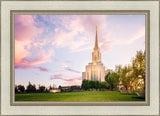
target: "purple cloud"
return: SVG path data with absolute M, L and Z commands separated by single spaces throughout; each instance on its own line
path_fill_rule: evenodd
M 64 67 L 64 70 L 70 71 L 71 72 L 80 73 L 82 73 L 69 67 Z
M 21 69 L 25 70 L 32 69 L 40 69 L 38 70 L 46 72 L 50 71 L 46 68 L 38 66 L 28 65 L 15 65 L 15 69 Z
M 51 75 L 50 80 L 58 79 L 66 81 L 69 81 L 80 80 L 83 78 L 81 77 L 72 78 L 68 79 L 65 79 L 63 75 L 59 74 L 55 74 L 57 75 Z
M 64 64 L 62 63 L 71 63 L 71 61 L 69 60 L 61 61 L 57 58 L 52 59 L 54 60 L 52 61 L 57 62 Z

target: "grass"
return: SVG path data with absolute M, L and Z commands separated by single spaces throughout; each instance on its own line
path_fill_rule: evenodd
M 78 92 L 74 92 L 58 93 L 39 93 L 23 94 L 16 94 L 15 97 L 15 101 L 146 101 L 140 97 L 139 97 L 136 95 L 131 95 L 121 94 L 120 92 L 114 91 L 80 91 Z

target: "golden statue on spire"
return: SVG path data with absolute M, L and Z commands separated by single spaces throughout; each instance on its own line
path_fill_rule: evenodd
M 97 29 L 97 24 L 96 26 L 96 31 Z

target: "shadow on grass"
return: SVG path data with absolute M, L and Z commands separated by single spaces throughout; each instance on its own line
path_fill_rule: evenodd
M 145 98 L 143 97 L 138 96 L 136 97 L 131 97 L 137 99 L 141 99 L 145 100 Z

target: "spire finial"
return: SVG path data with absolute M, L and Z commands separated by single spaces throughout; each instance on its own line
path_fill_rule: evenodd
M 97 29 L 97 24 L 96 26 L 96 31 Z

